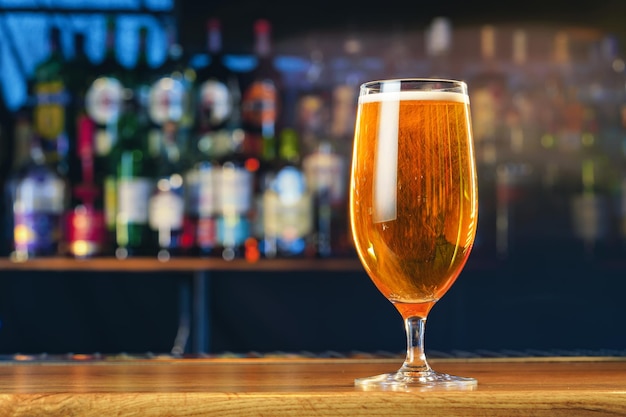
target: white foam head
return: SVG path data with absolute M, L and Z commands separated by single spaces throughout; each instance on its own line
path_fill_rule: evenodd
M 439 91 L 392 91 L 388 92 L 382 92 L 363 95 L 359 96 L 359 103 L 394 101 L 402 100 L 425 101 L 441 101 L 469 103 L 469 98 L 467 94 L 461 92 Z

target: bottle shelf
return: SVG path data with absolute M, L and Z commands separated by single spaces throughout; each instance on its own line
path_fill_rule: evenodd
M 0 271 L 44 271 L 48 272 L 61 271 L 106 272 L 176 272 L 215 271 L 231 271 L 235 272 L 258 271 L 289 271 L 300 272 L 309 271 L 358 272 L 364 270 L 357 258 L 304 259 L 300 258 L 286 259 L 263 259 L 256 262 L 241 260 L 226 261 L 221 259 L 201 258 L 175 258 L 164 262 L 153 258 L 131 258 L 123 260 L 103 257 L 102 258 L 78 259 L 58 257 L 49 257 L 17 262 L 7 259 L 0 259 Z

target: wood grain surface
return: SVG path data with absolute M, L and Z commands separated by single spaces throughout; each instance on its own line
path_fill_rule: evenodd
M 518 360 L 481 359 L 475 360 L 433 360 L 432 365 L 436 370 L 479 379 L 478 387 L 473 391 L 417 390 L 409 392 L 362 391 L 354 387 L 354 378 L 396 370 L 400 364 L 397 359 L 287 359 L 283 358 L 209 359 L 185 359 L 175 360 L 170 358 L 126 361 L 57 362 L 45 361 L 0 361 L 0 417 L 82 416 L 86 417 L 167 416 L 413 416 L 483 416 L 626 416 L 626 358 L 553 358 Z

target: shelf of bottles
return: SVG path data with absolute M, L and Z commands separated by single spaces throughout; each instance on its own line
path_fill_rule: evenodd
M 418 48 L 413 34 L 394 37 L 388 45 L 374 45 L 365 34 L 339 39 L 334 35 L 328 43 L 342 48 L 329 52 L 320 44 L 294 40 L 302 54 L 295 69 L 276 65 L 284 56 L 277 56 L 269 21 L 259 19 L 254 23 L 253 63 L 248 71 L 234 70 L 222 46 L 221 21 L 207 20 L 205 65 L 189 57 L 171 34 L 167 59 L 156 68 L 146 63 L 146 29 L 140 29 L 137 65 L 130 69 L 119 64 L 115 52 L 115 19 L 108 20 L 105 59 L 96 66 L 82 53 L 82 38 L 77 35 L 74 60 L 66 60 L 59 46 L 59 29 L 50 30 L 50 54 L 34 71 L 31 88 L 32 104 L 12 114 L 13 159 L 4 182 L 3 256 L 12 262 L 54 258 L 153 259 L 174 262 L 178 259 L 210 259 L 250 264 L 260 260 L 339 258 L 354 260 L 347 213 L 348 174 L 358 85 L 368 79 L 405 76 L 441 76 L 465 79 L 469 85 L 480 188 L 480 218 L 474 258 L 505 259 L 526 255 L 621 256 L 626 236 L 626 77 L 616 41 L 599 30 L 588 30 L 482 27 L 454 29 L 446 18 L 438 18 L 420 35 Z M 353 263 L 339 263 L 336 268 L 356 269 Z M 191 269 L 208 265 L 199 261 Z
M 195 68 L 189 65 L 172 32 L 168 59 L 156 68 L 147 64 L 147 28 L 140 27 L 137 65 L 130 69 L 120 64 L 115 53 L 115 17 L 108 19 L 105 58 L 96 66 L 83 53 L 83 37 L 77 35 L 74 60 L 65 60 L 60 45 L 60 28 L 52 27 L 49 36 L 49 56 L 35 68 L 30 89 L 33 103 L 14 114 L 12 170 L 5 181 L 6 208 L 3 230 L 11 246 L 4 249 L 9 260 L 19 262 L 61 256 L 80 259 L 96 257 L 169 259 L 174 258 L 212 258 L 253 262 L 261 259 L 339 257 L 351 255 L 346 218 L 347 163 L 328 137 L 308 138 L 321 132 L 322 119 L 312 124 L 306 133 L 284 122 L 283 112 L 285 108 L 283 75 L 274 67 L 270 23 L 261 19 L 254 24 L 256 68 L 242 75 L 224 65 L 220 21 L 211 18 L 207 24 L 207 50 L 211 64 Z M 302 142 L 314 140 L 314 149 L 303 155 Z

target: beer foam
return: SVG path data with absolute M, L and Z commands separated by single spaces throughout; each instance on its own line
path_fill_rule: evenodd
M 402 100 L 425 101 L 438 101 L 457 102 L 469 104 L 469 98 L 467 94 L 459 92 L 441 91 L 391 91 L 389 92 L 383 92 L 359 96 L 359 103 L 365 103 L 391 101 Z

